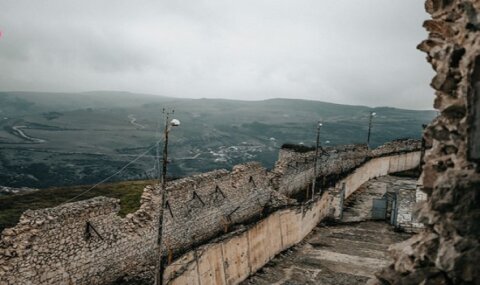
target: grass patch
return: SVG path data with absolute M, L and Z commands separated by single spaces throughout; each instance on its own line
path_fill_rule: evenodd
M 50 188 L 20 195 L 16 195 L 0 196 L 0 231 L 7 227 L 11 227 L 18 223 L 20 217 L 23 212 L 29 209 L 33 210 L 54 207 L 59 205 L 71 199 L 90 188 L 90 185 L 82 185 L 84 186 L 60 187 Z M 135 211 L 140 207 L 140 200 L 144 187 L 156 183 L 154 180 L 140 180 L 138 181 L 128 181 L 112 183 L 100 185 L 74 200 L 77 201 L 84 200 L 99 196 L 111 197 L 120 199 L 121 210 L 119 214 L 122 216 Z

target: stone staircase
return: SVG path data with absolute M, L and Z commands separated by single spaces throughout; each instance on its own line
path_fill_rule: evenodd
M 344 201 L 344 205 L 342 222 L 355 222 L 366 221 L 372 219 L 372 209 L 373 199 L 382 198 L 387 191 L 387 182 L 368 183 L 368 182 L 364 184 Z
M 371 180 L 365 183 L 356 191 L 345 200 L 344 204 L 342 222 L 360 222 L 374 219 L 372 218 L 373 199 L 379 199 L 386 196 L 388 201 L 386 212 L 386 220 L 389 220 L 393 198 L 396 192 L 404 190 L 409 190 L 414 191 L 416 187 L 416 179 L 391 176 L 383 176 Z

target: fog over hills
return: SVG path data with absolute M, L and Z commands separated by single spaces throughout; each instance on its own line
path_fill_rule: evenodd
M 316 121 L 322 120 L 321 145 L 333 145 L 366 142 L 369 112 L 374 111 L 378 114 L 374 121 L 372 139 L 373 146 L 398 138 L 420 138 L 422 125 L 436 116 L 434 111 L 416 111 L 385 107 L 373 108 L 294 99 L 272 99 L 260 101 L 243 101 L 219 99 L 183 99 L 125 92 L 103 91 L 77 93 L 0 92 L 0 185 L 15 186 L 44 187 L 95 183 L 112 174 L 138 155 L 151 149 L 148 153 L 112 180 L 139 179 L 155 177 L 159 174 L 156 165 L 156 148 L 152 146 L 160 139 L 163 122 L 162 108 L 175 109 L 175 115 L 183 124 L 173 130 L 170 137 L 170 175 L 183 176 L 220 168 L 229 168 L 235 164 L 257 159 L 267 167 L 272 167 L 277 157 L 279 147 L 284 143 L 295 143 L 314 144 Z

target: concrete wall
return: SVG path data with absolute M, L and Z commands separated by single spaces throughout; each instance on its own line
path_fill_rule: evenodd
M 320 221 L 328 215 L 331 196 L 327 194 L 308 204 L 278 211 L 248 228 L 216 242 L 198 248 L 186 254 L 167 267 L 164 276 L 165 284 L 177 285 L 190 284 L 238 284 L 263 266 L 279 253 L 304 239 Z
M 341 219 L 343 204 L 343 199 L 347 198 L 355 192 L 363 184 L 369 180 L 376 177 L 384 176 L 388 174 L 412 169 L 419 166 L 420 162 L 420 151 L 415 151 L 413 152 L 383 157 L 373 158 L 361 166 L 354 170 L 351 174 L 337 182 L 334 189 L 329 190 L 334 194 L 333 203 L 333 216 L 337 219 Z M 342 195 L 344 195 L 342 200 Z
M 420 152 L 418 151 L 385 157 L 374 158 L 355 170 L 354 172 L 345 178 L 336 183 L 336 187 L 341 189 L 343 184 L 345 184 L 345 197 L 347 198 L 364 183 L 373 178 L 386 175 L 393 173 L 412 169 L 419 166 L 420 162 Z

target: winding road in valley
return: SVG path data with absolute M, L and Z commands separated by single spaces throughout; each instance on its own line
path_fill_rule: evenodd
M 12 126 L 13 134 L 18 136 L 23 139 L 37 143 L 45 143 L 46 141 L 46 140 L 38 138 L 31 137 L 26 134 L 22 129 L 28 129 L 28 127 L 26 126 Z
M 135 115 L 131 114 L 129 115 L 128 116 L 128 117 L 130 121 L 130 123 L 139 129 L 145 129 L 145 126 L 140 124 L 136 122 L 138 120 L 133 116 Z

